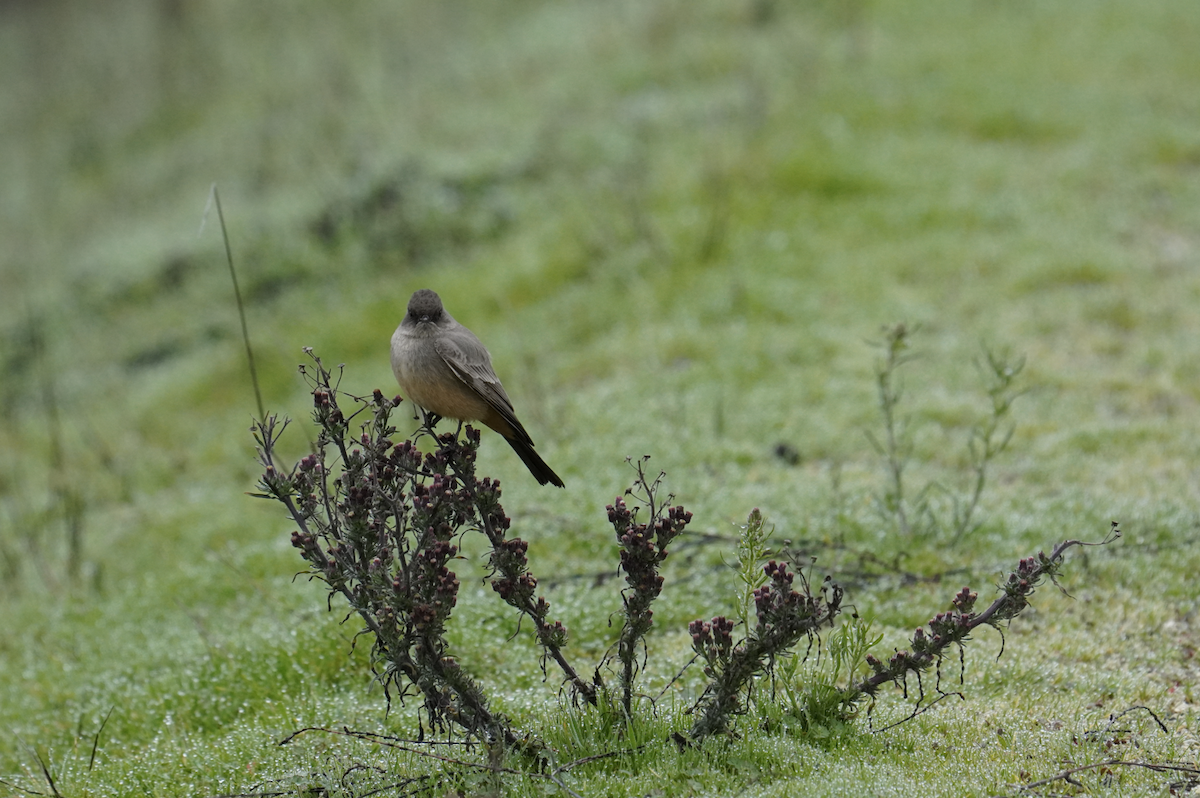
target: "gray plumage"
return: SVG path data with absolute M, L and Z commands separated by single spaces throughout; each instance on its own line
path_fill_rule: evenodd
M 471 331 L 456 321 L 445 309 L 439 296 L 432 290 L 420 289 L 411 296 L 404 319 L 391 338 L 391 362 L 394 374 L 406 398 L 428 411 L 442 417 L 466 421 L 480 421 L 503 436 L 540 483 L 563 487 L 563 482 L 534 450 L 533 440 L 517 418 L 511 402 L 493 368 L 488 350 Z

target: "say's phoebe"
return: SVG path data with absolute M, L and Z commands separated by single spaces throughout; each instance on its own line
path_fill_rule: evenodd
M 391 338 L 391 363 L 394 374 L 402 390 L 413 403 L 438 416 L 464 421 L 480 421 L 504 437 L 541 485 L 550 483 L 563 488 L 563 482 L 534 450 L 531 438 L 516 416 L 511 402 L 493 369 L 488 351 L 471 331 L 459 323 L 445 310 L 438 294 L 428 288 L 415 291 L 408 304 L 406 315 Z

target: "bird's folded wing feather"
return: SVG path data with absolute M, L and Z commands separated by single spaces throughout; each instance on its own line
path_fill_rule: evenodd
M 490 358 L 485 348 L 476 340 L 459 340 L 443 337 L 435 342 L 435 348 L 442 359 L 458 378 L 471 388 L 502 416 L 524 442 L 532 444 L 527 433 L 517 418 L 511 402 L 490 363 Z

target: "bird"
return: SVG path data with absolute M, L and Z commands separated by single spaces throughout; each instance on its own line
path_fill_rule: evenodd
M 504 437 L 539 483 L 564 487 L 563 481 L 536 452 L 531 437 L 516 416 L 512 403 L 494 370 L 488 350 L 474 333 L 454 319 L 445 308 L 439 295 L 431 289 L 419 289 L 412 294 L 404 317 L 391 338 L 391 366 L 403 394 L 429 414 L 461 421 L 479 421 Z

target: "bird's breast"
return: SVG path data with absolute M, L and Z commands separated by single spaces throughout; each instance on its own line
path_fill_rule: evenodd
M 483 419 L 495 413 L 480 395 L 460 380 L 439 354 L 432 338 L 409 333 L 401 327 L 392 338 L 391 357 L 393 373 L 405 397 L 426 410 L 447 418 L 470 421 Z

